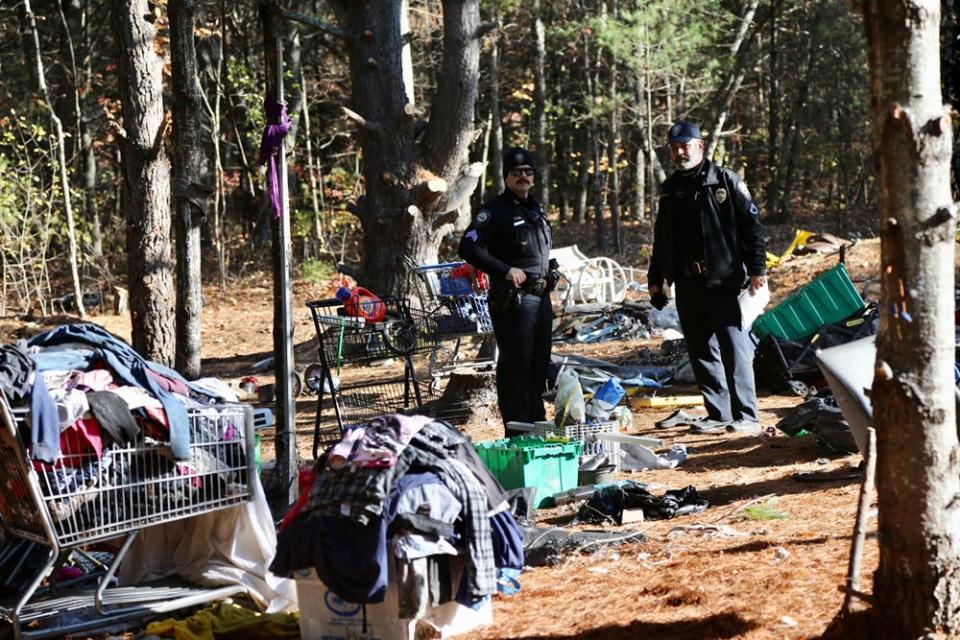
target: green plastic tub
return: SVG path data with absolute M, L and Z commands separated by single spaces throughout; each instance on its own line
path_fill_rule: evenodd
M 772 335 L 789 340 L 801 340 L 812 336 L 824 325 L 842 321 L 863 308 L 865 302 L 855 288 L 844 265 L 841 263 L 832 269 L 822 274 L 774 308 L 757 318 L 751 328 L 759 339 Z
M 553 495 L 578 486 L 579 461 L 583 448 L 583 443 L 579 441 L 553 441 L 526 436 L 476 443 L 475 447 L 480 457 L 506 490 L 527 487 L 536 487 L 535 507 L 548 506 Z

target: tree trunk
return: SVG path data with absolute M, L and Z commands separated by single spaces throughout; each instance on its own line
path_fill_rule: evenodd
M 311 126 L 305 74 L 301 66 L 301 77 L 300 82 L 302 87 L 303 103 L 301 113 L 304 123 L 305 147 L 307 158 L 307 169 L 313 218 L 312 230 L 313 234 L 312 242 L 305 241 L 306 246 L 314 244 L 318 254 L 327 250 L 326 236 L 323 229 L 322 212 L 324 206 L 323 179 L 317 180 L 317 175 L 319 168 L 319 161 L 315 159 L 311 137 Z
M 489 62 L 491 135 L 489 153 L 489 162 L 492 193 L 488 191 L 487 200 L 503 192 L 505 185 L 503 173 L 503 130 L 500 104 L 499 61 L 499 46 L 498 39 L 495 35 L 492 41 Z
M 936 0 L 867 0 L 862 4 L 868 40 L 875 145 L 880 187 L 879 204 L 882 232 L 882 310 L 872 397 L 877 431 L 880 563 L 874 577 L 875 637 L 900 639 L 957 637 L 960 632 L 960 463 L 955 407 L 954 366 L 954 254 L 956 216 L 949 185 L 952 132 L 949 108 L 942 103 L 939 67 L 939 30 L 940 2 Z
M 479 0 L 444 0 L 443 5 L 444 38 L 442 63 L 428 125 L 419 149 L 414 143 L 414 111 L 407 105 L 402 77 L 402 39 L 400 35 L 400 0 L 372 3 L 332 0 L 350 56 L 352 107 L 346 115 L 358 125 L 364 164 L 365 196 L 351 206 L 363 229 L 363 284 L 378 293 L 405 295 L 411 290 L 412 274 L 406 267 L 406 257 L 418 263 L 436 262 L 440 241 L 451 232 L 464 230 L 469 221 L 469 197 L 483 172 L 483 163 L 466 164 L 468 148 L 474 137 L 472 122 L 478 88 L 480 39 L 484 32 L 479 21 Z
M 588 128 L 581 128 L 582 135 L 580 159 L 578 170 L 578 177 L 577 188 L 574 201 L 574 212 L 575 222 L 580 225 L 585 224 L 587 215 L 587 205 L 590 176 L 589 169 L 592 161 L 592 157 L 590 151 L 590 136 Z
M 769 67 L 768 123 L 767 162 L 770 174 L 766 192 L 766 211 L 773 211 L 778 198 L 780 171 L 778 164 L 780 159 L 780 89 L 779 32 L 779 9 L 782 0 L 771 0 L 770 10 Z
M 30 27 L 34 49 L 36 70 L 38 83 L 55 130 L 58 157 L 58 174 L 64 202 L 64 209 L 67 225 L 70 269 L 77 311 L 82 318 L 86 316 L 80 279 L 79 275 L 76 236 L 71 194 L 71 187 L 68 175 L 65 147 L 65 137 L 61 121 L 54 108 L 46 82 L 36 22 L 29 0 L 25 0 L 24 8 Z
M 170 38 L 173 99 L 173 187 L 174 225 L 176 233 L 176 369 L 189 379 L 200 377 L 201 353 L 201 329 L 200 320 L 202 308 L 200 234 L 200 224 L 205 216 L 210 188 L 200 184 L 203 149 L 201 142 L 201 100 L 198 82 L 194 30 L 196 5 L 193 0 L 169 0 Z
M 605 177 L 602 168 L 603 147 L 600 137 L 600 124 L 596 112 L 596 98 L 600 90 L 599 86 L 602 66 L 599 45 L 597 54 L 594 58 L 594 67 L 589 69 L 588 76 L 587 94 L 591 108 L 589 129 L 590 133 L 590 149 L 593 166 L 592 185 L 594 204 L 594 217 L 597 248 L 600 253 L 605 253 L 607 248 L 604 214 L 605 194 Z M 600 0 L 600 7 L 605 13 L 605 4 Z
M 156 30 L 147 0 L 113 0 L 119 48 L 119 82 L 125 136 L 121 138 L 124 213 L 128 229 L 127 238 L 128 277 L 132 326 L 133 347 L 146 358 L 170 366 L 174 363 L 175 342 L 173 284 L 170 243 L 170 164 L 164 145 L 165 126 L 162 99 L 162 59 L 155 50 Z
M 608 54 L 609 98 L 610 102 L 608 157 L 610 186 L 608 193 L 608 201 L 611 214 L 611 221 L 613 232 L 614 251 L 619 256 L 623 256 L 620 199 L 620 184 L 618 166 L 618 153 L 620 145 L 620 129 L 616 64 L 616 57 L 612 49 Z M 618 16 L 617 0 L 608 0 L 610 19 L 616 21 Z
M 817 48 L 815 41 L 821 14 L 819 11 L 813 21 L 810 36 L 807 41 L 806 66 L 792 106 L 789 120 L 785 132 L 785 150 L 786 166 L 781 183 L 783 188 L 778 211 L 768 211 L 768 215 L 772 216 L 775 221 L 781 223 L 790 221 L 792 215 L 790 211 L 795 168 L 798 155 L 801 132 L 799 126 L 800 114 L 805 107 L 814 68 Z
M 550 185 L 550 155 L 548 149 L 546 129 L 546 104 L 547 100 L 545 72 L 544 71 L 546 54 L 545 29 L 542 17 L 540 0 L 534 0 L 533 8 L 535 41 L 534 78 L 533 145 L 535 149 L 537 163 L 536 168 L 536 196 L 542 205 L 545 213 L 549 213 Z
M 960 12 L 957 5 L 957 0 L 944 0 L 941 4 L 943 14 L 941 18 L 941 71 L 943 94 L 946 100 L 955 111 L 960 111 Z M 952 185 L 952 191 L 955 200 L 960 197 L 960 145 L 954 145 L 951 163 Z
M 635 214 L 637 219 L 643 219 L 645 215 L 646 171 L 647 173 L 646 156 L 646 151 L 643 147 L 641 136 L 637 136 L 637 140 L 634 164 L 634 204 Z M 644 126 L 642 120 L 639 124 L 638 129 Z

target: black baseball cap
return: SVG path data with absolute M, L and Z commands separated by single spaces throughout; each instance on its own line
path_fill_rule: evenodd
M 678 121 L 670 127 L 668 135 L 668 144 L 676 142 L 684 144 L 693 139 L 702 139 L 700 128 L 696 124 L 686 121 Z

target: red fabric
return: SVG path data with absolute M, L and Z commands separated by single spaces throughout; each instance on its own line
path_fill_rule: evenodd
M 315 470 L 311 467 L 305 468 L 299 470 L 299 497 L 297 501 L 284 517 L 280 524 L 279 529 L 281 531 L 293 522 L 308 502 L 316 476 Z
M 99 459 L 102 455 L 103 443 L 100 424 L 93 418 L 80 418 L 61 433 L 60 444 L 64 466 L 77 467 L 90 461 L 93 454 Z

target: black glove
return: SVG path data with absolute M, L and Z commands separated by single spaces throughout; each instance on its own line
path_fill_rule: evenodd
M 661 310 L 665 307 L 669 300 L 665 293 L 659 291 L 650 296 L 650 301 L 651 305 L 658 310 Z

